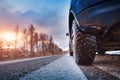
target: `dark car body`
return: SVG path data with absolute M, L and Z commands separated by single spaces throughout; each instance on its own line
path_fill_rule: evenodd
M 120 0 L 71 0 L 71 3 L 69 13 L 69 27 L 70 39 L 71 37 L 72 22 L 73 18 L 74 18 L 80 30 L 84 33 L 94 35 L 96 36 L 97 46 L 97 50 L 100 54 L 106 52 L 104 51 L 113 50 L 120 50 Z

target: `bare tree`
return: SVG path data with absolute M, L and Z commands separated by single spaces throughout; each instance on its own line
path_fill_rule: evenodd
M 24 37 L 23 35 L 24 45 L 24 53 L 26 53 L 27 49 L 27 29 L 25 27 L 23 30 Z
M 45 57 L 47 51 L 46 48 L 47 48 L 46 43 L 48 39 L 48 35 L 44 33 L 40 33 L 39 37 L 40 35 L 40 40 L 42 43 L 42 52 Z
M 0 41 L 0 51 L 2 49 L 3 45 L 3 41 L 1 39 Z
M 19 25 L 17 25 L 15 30 L 16 34 L 15 46 L 15 50 L 16 50 L 17 44 L 17 39 L 18 35 Z
M 34 47 L 33 36 L 35 29 L 33 25 L 31 24 L 29 28 L 30 38 L 30 45 L 31 57 L 34 56 L 34 48 L 33 50 Z
M 58 54 L 58 49 L 60 48 L 56 45 L 58 44 L 54 44 L 54 53 L 57 54 Z
M 60 48 L 58 48 L 58 54 L 63 54 L 63 50 Z
M 35 47 L 37 50 L 38 53 L 38 40 L 39 42 L 38 33 L 36 31 L 34 34 L 34 43 Z
M 3 57 L 3 52 L 2 48 L 3 44 L 2 46 L 3 42 L 4 41 L 0 40 L 0 59 L 4 58 Z
M 54 37 L 50 36 L 49 41 L 49 52 L 53 54 L 51 55 L 54 55 L 54 45 L 53 38 Z

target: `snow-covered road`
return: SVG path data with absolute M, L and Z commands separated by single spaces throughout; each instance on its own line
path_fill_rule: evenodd
M 85 76 L 77 64 L 74 62 L 73 57 L 71 57 L 67 55 L 63 57 L 55 61 L 54 61 L 51 63 L 43 67 L 38 70 L 33 72 L 33 73 L 27 75 L 20 79 L 21 80 L 87 80 L 86 76 Z
M 57 59 L 61 57 L 60 55 L 55 55 L 57 56 L 42 57 L 33 58 L 23 59 L 18 60 L 6 61 L 0 62 L 0 80 L 19 80 L 19 78 L 25 76 L 25 75 L 37 70 L 42 67 Z
M 0 80 L 120 80 L 120 56 L 118 55 L 106 55 L 104 56 L 100 55 L 96 55 L 96 57 L 92 65 L 77 65 L 74 60 L 74 57 L 69 56 L 69 54 L 62 56 L 59 55 L 47 57 L 42 57 L 26 59 L 16 60 L 10 61 L 0 62 Z

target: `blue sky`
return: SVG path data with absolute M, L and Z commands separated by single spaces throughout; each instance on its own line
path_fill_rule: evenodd
M 19 24 L 21 28 L 22 27 L 26 27 L 30 24 L 33 24 L 36 28 L 37 26 L 37 31 L 42 32 L 47 32 L 45 33 L 53 35 L 54 39 L 54 40 L 61 48 L 65 50 L 68 49 L 68 37 L 65 36 L 66 32 L 68 32 L 68 14 L 70 2 L 70 0 L 0 0 L 0 28 L 3 28 L 3 25 L 5 29 L 11 29 L 17 25 L 15 24 Z

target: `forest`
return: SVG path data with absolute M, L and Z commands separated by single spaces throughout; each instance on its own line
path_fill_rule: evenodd
M 44 56 L 55 55 L 59 55 L 63 54 L 63 50 L 60 48 L 59 47 L 54 41 L 53 36 L 51 35 L 46 34 L 45 32 L 43 33 L 39 31 L 38 33 L 36 30 L 36 29 L 33 24 L 31 24 L 26 28 L 22 28 L 21 32 L 22 36 L 21 40 L 22 46 L 18 46 L 20 45 L 19 38 L 20 27 L 18 24 L 15 28 L 15 40 L 13 41 L 6 41 L 1 39 L 0 42 L 0 60 L 13 59 L 24 58 L 35 57 Z M 3 46 L 7 46 L 8 47 L 3 47 Z M 8 37 L 10 36 L 5 36 Z

